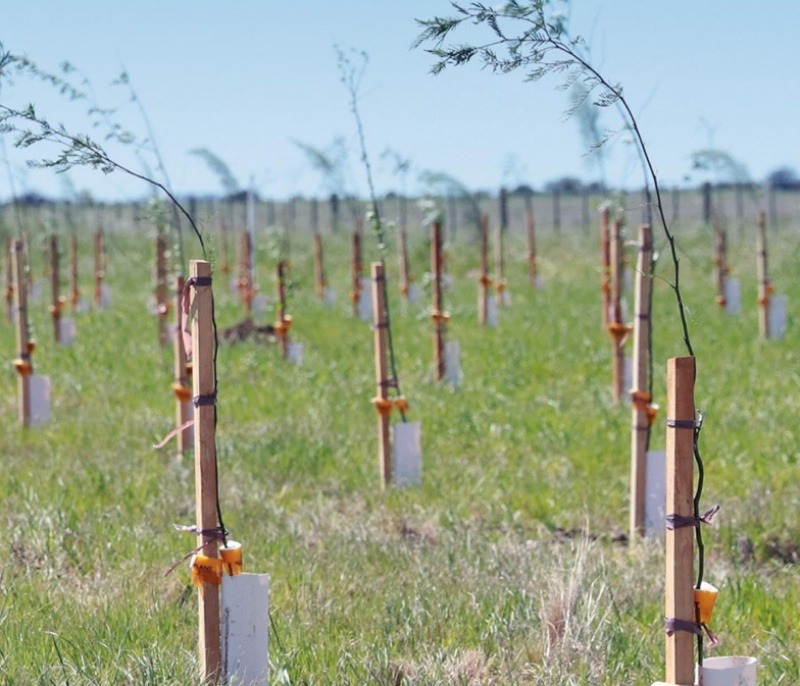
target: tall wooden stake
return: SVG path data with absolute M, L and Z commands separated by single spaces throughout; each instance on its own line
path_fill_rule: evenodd
M 384 299 L 385 287 L 385 276 L 383 262 L 373 262 L 371 266 L 373 316 L 375 352 L 376 395 L 373 401 L 378 412 L 379 464 L 382 488 L 386 488 L 392 479 L 392 461 L 390 441 L 390 415 L 392 406 L 389 397 L 389 386 L 387 356 L 387 330 L 388 324 Z
M 14 249 L 14 242 L 10 235 L 5 237 L 5 278 L 6 286 L 5 290 L 6 318 L 9 323 L 12 323 L 14 319 L 13 315 L 14 295 L 15 288 L 14 283 L 13 265 L 14 257 L 13 253 Z
M 489 297 L 489 288 L 492 284 L 492 280 L 489 276 L 488 271 L 488 214 L 482 214 L 480 226 L 481 236 L 481 254 L 480 259 L 481 263 L 479 281 L 479 325 L 484 326 L 488 323 Z
M 176 333 L 174 340 L 174 380 L 172 388 L 176 398 L 176 420 L 177 428 L 184 426 L 192 417 L 192 390 L 191 386 L 192 369 L 191 364 L 188 360 L 184 344 L 183 332 L 181 331 L 182 319 L 181 314 L 182 308 L 183 292 L 185 283 L 183 275 L 177 275 L 175 285 L 176 291 L 175 295 Z M 178 450 L 180 455 L 192 447 L 192 429 L 190 427 L 179 431 L 177 437 Z
M 409 296 L 409 291 L 411 280 L 408 264 L 407 233 L 404 225 L 401 225 L 398 229 L 398 249 L 399 271 L 399 287 L 401 295 L 407 299 Z
M 73 233 L 70 236 L 69 250 L 70 258 L 70 303 L 73 311 L 77 311 L 80 299 L 79 278 L 78 251 L 78 244 L 77 235 Z
M 534 215 L 531 197 L 526 197 L 526 226 L 528 253 L 528 271 L 530 284 L 534 289 L 538 286 L 537 263 L 536 241 Z
M 191 323 L 193 368 L 193 394 L 196 404 L 194 430 L 196 506 L 196 522 L 199 532 L 211 532 L 198 535 L 197 543 L 207 557 L 218 558 L 218 537 L 213 534 L 219 526 L 217 510 L 217 476 L 215 432 L 216 426 L 216 376 L 214 354 L 213 306 L 211 280 L 211 265 L 208 261 L 192 260 L 190 264 L 190 275 L 193 284 L 191 292 L 190 311 L 195 313 Z M 220 624 L 220 607 L 219 586 L 202 580 L 199 592 L 199 650 L 201 678 L 216 684 L 221 675 Z
M 635 315 L 633 333 L 633 382 L 631 391 L 632 407 L 631 472 L 630 541 L 645 534 L 646 456 L 651 423 L 654 417 L 650 387 L 650 297 L 652 286 L 652 237 L 650 225 L 642 225 L 639 230 L 639 249 L 636 272 L 635 295 Z
M 252 308 L 254 291 L 253 274 L 252 237 L 249 232 L 245 231 L 240 234 L 240 248 L 239 267 L 237 284 L 241 301 L 247 318 L 252 317 Z
M 602 310 L 602 325 L 604 329 L 608 328 L 610 322 L 611 296 L 611 264 L 610 241 L 610 212 L 608 208 L 603 208 L 601 216 L 601 225 L 600 229 L 601 245 L 601 280 Z
M 669 359 L 667 371 L 666 492 L 666 513 L 689 517 L 693 515 L 694 424 L 695 420 L 694 387 L 696 369 L 694 357 Z M 691 526 L 666 531 L 666 562 L 665 617 L 692 623 L 696 621 L 694 601 L 694 547 L 694 530 Z M 676 631 L 666 637 L 666 682 L 670 684 L 694 685 L 694 666 L 693 635 L 685 631 Z
M 431 229 L 431 260 L 432 282 L 432 317 L 434 325 L 434 377 L 438 382 L 444 378 L 445 372 L 444 341 L 446 329 L 447 315 L 442 309 L 443 300 L 442 295 L 442 257 L 441 228 L 439 222 L 433 222 Z
M 718 226 L 715 226 L 714 234 L 715 236 L 715 246 L 713 262 L 715 269 L 715 279 L 717 294 L 715 300 L 718 305 L 723 308 L 727 306 L 726 289 L 726 282 L 728 270 L 727 265 L 727 235 L 725 230 Z
M 612 336 L 613 344 L 613 362 L 612 393 L 614 402 L 618 403 L 624 394 L 625 360 L 624 342 L 631 329 L 622 320 L 622 301 L 624 254 L 620 222 L 616 219 L 611 226 L 610 252 L 611 272 L 611 289 L 609 311 L 609 330 Z
M 21 427 L 26 428 L 30 426 L 31 411 L 30 400 L 30 376 L 34 370 L 31 359 L 31 346 L 28 335 L 27 297 L 26 276 L 26 264 L 23 246 L 20 241 L 15 241 L 12 249 L 13 263 L 14 293 L 17 331 L 17 358 L 14 363 L 18 373 L 18 402 Z
M 326 285 L 326 280 L 324 268 L 322 239 L 319 232 L 314 232 L 314 255 L 315 277 L 315 294 L 318 299 L 323 299 Z
M 103 284 L 105 276 L 106 265 L 105 244 L 103 229 L 99 229 L 96 233 L 94 239 L 94 260 L 95 282 L 94 298 L 96 307 L 100 308 L 104 305 L 103 290 Z
M 506 282 L 504 274 L 504 226 L 499 223 L 495 233 L 495 301 L 498 309 L 504 306 L 506 301 L 505 296 Z
M 352 317 L 359 317 L 359 304 L 362 296 L 361 289 L 361 279 L 363 270 L 361 246 L 361 232 L 357 229 L 352 233 L 351 252 L 351 291 L 350 296 L 352 307 Z
M 61 318 L 62 302 L 60 294 L 60 278 L 59 265 L 58 242 L 57 236 L 54 233 L 50 238 L 50 267 L 51 291 L 51 304 L 50 311 L 52 319 L 54 332 L 54 339 L 57 344 L 61 342 Z
M 770 338 L 769 324 L 770 308 L 770 303 L 772 292 L 772 287 L 769 280 L 768 269 L 768 260 L 766 236 L 766 216 L 763 211 L 758 214 L 757 231 L 757 270 L 759 314 L 759 334 L 762 339 Z
M 282 260 L 277 263 L 277 287 L 278 309 L 278 319 L 274 327 L 277 335 L 283 360 L 288 360 L 289 340 L 289 329 L 291 322 L 291 318 L 287 316 L 286 309 L 286 275 L 287 263 Z
M 226 275 L 230 273 L 229 237 L 228 225 L 226 219 L 220 211 L 220 214 L 218 224 L 219 229 L 220 251 L 220 272 Z

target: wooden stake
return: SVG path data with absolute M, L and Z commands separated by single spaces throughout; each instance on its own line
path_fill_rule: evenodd
M 498 224 L 495 234 L 495 300 L 498 310 L 505 305 L 505 295 L 506 283 L 504 273 L 504 228 L 502 224 Z
M 434 326 L 434 377 L 438 382 L 444 378 L 445 371 L 444 340 L 446 328 L 447 315 L 442 309 L 442 261 L 441 228 L 439 222 L 433 222 L 431 229 L 431 260 L 432 282 L 432 301 L 433 308 L 432 315 Z
M 286 312 L 286 288 L 285 284 L 287 263 L 282 260 L 277 263 L 277 286 L 278 308 L 278 319 L 276 323 L 275 328 L 279 343 L 282 357 L 284 360 L 288 360 L 289 340 L 289 328 L 291 321 Z
M 173 388 L 176 398 L 176 419 L 177 429 L 185 425 L 192 417 L 192 406 L 191 402 L 192 394 L 192 369 L 191 364 L 188 360 L 184 344 L 183 334 L 181 330 L 182 320 L 181 314 L 182 310 L 183 291 L 185 283 L 183 275 L 177 275 L 175 285 L 175 318 L 176 334 L 174 340 L 174 377 Z M 190 427 L 179 431 L 177 438 L 178 451 L 181 455 L 192 447 L 192 430 Z
M 402 224 L 398 229 L 398 249 L 399 271 L 399 286 L 401 295 L 408 300 L 411 280 L 408 264 L 407 235 L 405 227 Z
M 14 270 L 13 265 L 14 257 L 13 253 L 15 244 L 11 237 L 7 235 L 5 239 L 5 275 L 6 287 L 5 291 L 6 313 L 6 318 L 9 323 L 14 321 L 13 313 L 15 288 L 14 285 Z
M 247 318 L 252 317 L 252 308 L 254 291 L 252 253 L 252 241 L 250 233 L 246 231 L 241 233 L 240 240 L 239 270 L 237 284 L 239 291 L 241 301 Z
M 772 287 L 769 280 L 768 269 L 768 261 L 766 235 L 766 216 L 763 211 L 758 214 L 757 229 L 757 270 L 759 314 L 759 334 L 762 339 L 770 339 L 769 327 L 770 303 L 772 292 Z
M 600 230 L 601 242 L 601 279 L 602 309 L 602 325 L 604 329 L 607 329 L 610 322 L 611 294 L 611 266 L 610 243 L 610 212 L 608 208 L 603 208 L 601 216 L 601 226 Z
M 620 401 L 624 393 L 624 381 L 625 359 L 624 344 L 628 331 L 622 319 L 622 300 L 624 257 L 624 253 L 620 222 L 616 219 L 611 226 L 610 251 L 611 275 L 611 289 L 609 311 L 609 329 L 612 336 L 613 344 L 612 394 L 615 404 Z
M 315 276 L 315 294 L 318 299 L 323 299 L 326 283 L 323 260 L 323 252 L 322 239 L 319 232 L 314 232 L 314 254 Z
M 158 336 L 159 344 L 162 348 L 168 344 L 168 322 L 167 318 L 169 307 L 169 291 L 167 279 L 166 246 L 166 238 L 162 235 L 157 235 L 155 247 L 156 255 L 155 282 L 154 295 L 158 328 Z
M 106 263 L 104 233 L 102 228 L 95 233 L 94 244 L 95 289 L 94 294 L 96 307 L 100 308 L 104 305 L 103 300 L 103 284 L 105 276 Z
M 481 252 L 480 259 L 481 263 L 479 281 L 479 324 L 484 327 L 488 321 L 488 314 L 489 306 L 488 302 L 489 294 L 489 287 L 492 281 L 488 273 L 488 214 L 482 214 L 480 226 L 481 236 Z
M 642 225 L 639 230 L 639 249 L 636 272 L 635 295 L 635 315 L 633 327 L 633 382 L 631 391 L 632 405 L 631 476 L 630 527 L 630 541 L 645 534 L 646 459 L 648 439 L 652 420 L 652 408 L 649 379 L 650 365 L 650 297 L 652 286 L 652 237 L 650 225 Z
M 385 290 L 385 276 L 383 262 L 374 262 L 371 266 L 373 316 L 374 332 L 376 386 L 377 390 L 375 404 L 378 411 L 379 463 L 382 488 L 386 488 L 392 481 L 392 461 L 390 439 L 390 419 L 391 407 L 389 397 L 389 386 L 387 356 L 387 331 L 388 323 L 384 298 Z
M 78 250 L 78 244 L 77 235 L 73 233 L 70 237 L 69 251 L 70 257 L 70 301 L 73 311 L 77 311 L 80 298 L 79 281 Z
M 526 227 L 528 251 L 528 269 L 530 285 L 534 288 L 538 287 L 536 242 L 534 216 L 531 197 L 526 197 Z
M 58 242 L 58 237 L 54 234 L 50 238 L 50 267 L 51 291 L 51 306 L 50 311 L 54 329 L 54 339 L 57 345 L 61 342 L 61 326 L 60 328 L 62 303 L 60 295 L 60 280 L 59 265 Z
M 218 225 L 219 227 L 220 253 L 220 259 L 221 263 L 220 272 L 226 275 L 230 273 L 230 267 L 229 244 L 228 246 L 229 236 L 228 225 L 226 220 L 222 213 L 220 213 Z
M 357 229 L 352 233 L 351 252 L 351 291 L 350 295 L 352 306 L 352 317 L 359 317 L 359 304 L 362 296 L 361 291 L 361 280 L 363 269 L 361 247 L 361 232 Z
M 727 238 L 726 231 L 719 226 L 715 226 L 714 232 L 715 238 L 715 245 L 713 262 L 715 269 L 715 279 L 717 294 L 715 300 L 720 307 L 726 307 L 727 303 L 726 295 L 727 263 Z
M 193 367 L 193 395 L 196 401 L 194 431 L 195 459 L 196 518 L 198 531 L 215 532 L 219 525 L 217 511 L 217 473 L 215 436 L 216 414 L 215 347 L 210 262 L 193 259 L 190 263 L 190 275 L 193 285 L 191 290 L 190 311 L 194 313 L 191 324 Z M 201 678 L 215 684 L 221 675 L 220 634 L 220 609 L 219 586 L 203 581 L 199 593 L 199 650 Z M 218 558 L 218 538 L 212 533 L 198 535 L 197 543 L 205 556 Z
M 33 367 L 31 359 L 31 346 L 28 336 L 28 330 L 26 273 L 26 263 L 23 245 L 19 240 L 13 243 L 12 255 L 17 334 L 17 359 L 15 363 L 18 373 L 18 404 L 21 427 L 26 428 L 30 426 L 31 411 L 30 400 L 30 376 L 33 372 Z
M 666 497 L 666 513 L 689 517 L 693 516 L 693 477 L 695 408 L 694 403 L 695 361 L 694 357 L 670 358 L 667 368 Z M 665 617 L 695 623 L 693 563 L 694 559 L 694 530 L 691 526 L 666 531 L 666 564 Z M 677 631 L 666 637 L 666 683 L 688 685 L 694 684 L 694 667 L 693 634 L 683 631 Z

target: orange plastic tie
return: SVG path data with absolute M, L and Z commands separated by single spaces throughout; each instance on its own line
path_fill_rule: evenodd
M 608 325 L 608 331 L 618 344 L 622 344 L 632 331 L 633 329 L 632 325 L 623 324 L 619 322 L 610 322 Z
M 221 583 L 223 568 L 223 563 L 222 559 L 199 554 L 192 555 L 191 566 L 191 580 L 193 584 L 201 588 L 205 582 L 219 587 Z
M 374 397 L 372 401 L 376 408 L 379 414 L 384 416 L 390 414 L 394 404 L 391 398 Z
M 727 303 L 727 300 L 725 296 L 721 295 L 717 295 L 715 298 L 715 302 L 718 306 L 722 307 L 726 307 Z
M 450 319 L 450 315 L 447 311 L 435 310 L 431 312 L 431 317 L 434 321 L 439 322 L 445 322 Z
M 27 343 L 28 355 L 32 354 L 35 350 L 36 346 L 36 341 L 32 339 L 30 339 Z
M 501 279 L 496 285 L 496 289 L 498 293 L 502 293 L 505 291 L 506 287 L 506 281 L 505 279 Z
M 177 381 L 172 383 L 171 387 L 175 395 L 177 400 L 183 403 L 191 402 L 192 398 L 192 390 L 180 382 Z
M 479 279 L 480 284 L 484 286 L 491 286 L 493 282 L 492 278 L 486 275 L 482 275 Z
M 18 358 L 13 361 L 13 363 L 17 371 L 20 376 L 27 376 L 31 374 L 32 369 L 30 361 Z
M 405 396 L 399 396 L 394 400 L 394 404 L 397 410 L 402 413 L 406 413 L 408 410 L 408 404 Z

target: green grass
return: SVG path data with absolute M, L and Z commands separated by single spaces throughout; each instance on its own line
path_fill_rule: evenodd
M 540 239 L 541 291 L 527 287 L 522 237 L 508 237 L 506 266 L 512 305 L 502 310 L 499 328 L 482 330 L 476 324 L 477 245 L 458 234 L 447 247 L 454 286 L 445 298 L 452 317 L 448 335 L 461 343 L 464 383 L 457 391 L 432 382 L 432 331 L 425 304 L 407 307 L 397 299 L 395 258 L 388 262 L 394 333 L 401 383 L 423 432 L 423 485 L 418 489 L 380 491 L 378 478 L 372 331 L 349 316 L 349 247 L 346 236 L 325 237 L 326 269 L 339 300 L 330 310 L 314 300 L 311 239 L 303 233 L 292 240 L 292 335 L 306 347 L 301 368 L 283 363 L 274 347 L 240 344 L 220 348 L 218 449 L 222 510 L 232 537 L 244 543 L 246 570 L 270 573 L 272 684 L 645 684 L 663 678 L 663 549 L 657 540 L 630 549 L 613 539 L 627 528 L 630 408 L 611 403 L 609 337 L 601 330 L 597 237 L 565 233 Z M 53 346 L 45 298 L 30 307 L 38 345 L 34 365 L 53 380 L 53 422 L 24 432 L 16 425 L 16 375 L 8 364 L 0 377 L 2 436 L 0 607 L 0 681 L 4 684 L 197 684 L 196 599 L 185 563 L 165 578 L 165 571 L 194 546 L 194 537 L 174 532 L 172 523 L 194 523 L 194 488 L 191 458 L 151 448 L 173 426 L 172 351 L 157 347 L 156 323 L 145 307 L 152 288 L 152 246 L 147 237 L 108 233 L 110 309 L 78 315 L 78 339 L 71 348 Z M 800 330 L 792 317 L 784 341 L 757 340 L 754 242 L 730 237 L 730 262 L 742 285 L 743 315 L 728 318 L 714 303 L 710 236 L 700 230 L 678 229 L 682 274 L 698 365 L 696 401 L 707 417 L 700 441 L 708 475 L 703 504 L 721 503 L 719 523 L 707 529 L 707 579 L 721 588 L 713 625 L 724 643 L 713 653 L 759 656 L 761 684 L 800 683 L 797 619 L 800 573 L 789 559 L 798 548 L 798 342 Z M 655 298 L 655 396 L 663 408 L 666 358 L 685 354 L 662 239 Z M 771 240 L 771 274 L 778 292 L 789 295 L 790 314 L 800 300 L 800 286 L 794 278 L 800 240 L 786 230 Z M 218 323 L 223 328 L 242 316 L 221 274 L 215 281 Z M 274 293 L 274 261 L 263 239 L 258 256 L 259 282 L 267 296 Z M 426 240 L 412 236 L 412 269 L 419 283 L 428 267 Z M 91 293 L 89 236 L 84 236 L 81 268 L 83 290 Z M 15 356 L 13 328 L 0 324 L 0 347 L 9 361 Z M 39 252 L 34 252 L 34 273 L 44 288 Z M 663 446 L 663 413 L 652 445 Z M 370 235 L 365 263 L 377 255 Z

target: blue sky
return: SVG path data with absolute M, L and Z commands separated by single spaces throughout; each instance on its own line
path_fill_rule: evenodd
M 423 171 L 445 171 L 473 189 L 495 189 L 504 184 L 528 183 L 539 189 L 546 181 L 565 175 L 595 178 L 574 120 L 564 121 L 567 98 L 553 78 L 530 85 L 517 74 L 497 76 L 472 65 L 430 76 L 431 56 L 409 47 L 419 30 L 414 20 L 450 13 L 447 0 L 308 0 L 304 2 L 144 0 L 111 3 L 98 0 L 30 0 L 4 9 L 0 38 L 8 50 L 26 54 L 45 69 L 54 70 L 67 59 L 90 80 L 98 104 L 120 107 L 116 118 L 142 136 L 146 125 L 123 89 L 109 85 L 124 67 L 148 116 L 174 189 L 180 193 L 215 193 L 221 189 L 217 177 L 189 150 L 205 146 L 225 161 L 243 187 L 252 182 L 262 195 L 276 198 L 327 193 L 327 188 L 294 140 L 326 151 L 340 137 L 350 151 L 347 183 L 351 192 L 366 193 L 366 183 L 358 159 L 356 129 L 338 73 L 334 45 L 367 51 L 370 59 L 362 84 L 360 107 L 379 192 L 402 189 L 403 183 L 380 154 L 388 147 L 412 162 L 406 182 L 408 192 L 419 192 L 418 174 Z M 620 82 L 637 116 L 661 180 L 668 186 L 686 181 L 692 152 L 713 145 L 743 162 L 755 181 L 782 165 L 798 167 L 797 129 L 800 111 L 793 73 L 800 57 L 796 32 L 800 24 L 800 3 L 790 0 L 761 3 L 727 0 L 657 2 L 644 0 L 579 0 L 571 4 L 571 27 L 588 40 L 596 66 L 612 81 Z M 19 152 L 7 149 L 15 188 L 57 194 L 86 189 L 99 199 L 141 198 L 147 191 L 139 181 L 86 170 L 70 172 L 67 182 L 47 171 L 28 171 Z M 4 103 L 36 102 L 39 113 L 78 132 L 89 125 L 83 110 L 20 80 L 0 91 Z M 608 150 L 608 182 L 618 186 L 640 186 L 641 174 L 633 151 L 620 135 Z M 142 169 L 129 149 L 114 150 L 118 161 Z M 614 111 L 605 111 L 600 123 L 610 131 L 620 127 Z M 0 199 L 9 197 L 9 174 L 0 169 Z M 705 180 L 695 173 L 690 182 Z

